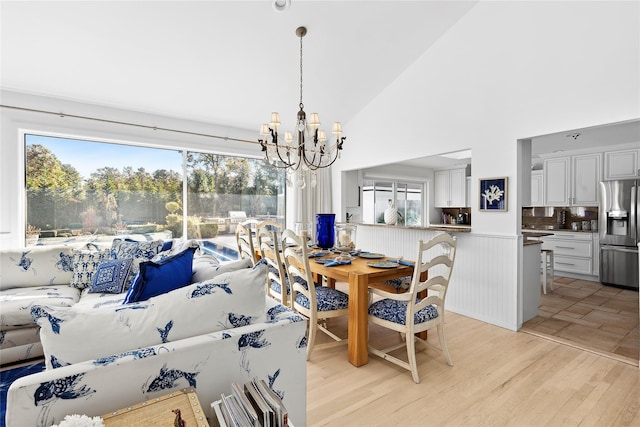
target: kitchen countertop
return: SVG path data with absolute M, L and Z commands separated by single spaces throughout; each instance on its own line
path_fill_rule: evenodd
M 471 232 L 471 225 L 447 224 L 431 224 L 425 229 L 430 230 L 438 231 L 455 232 Z
M 453 224 L 431 224 L 427 226 L 423 227 L 419 226 L 413 226 L 409 227 L 405 226 L 382 224 L 375 224 L 353 223 L 348 223 L 360 226 L 385 227 L 394 228 L 437 231 L 456 232 L 464 232 L 468 233 L 471 232 L 471 225 Z
M 561 229 L 546 229 L 522 228 L 522 234 L 529 233 L 549 233 L 554 234 L 566 232 L 579 233 L 598 233 L 598 230 L 583 230 Z

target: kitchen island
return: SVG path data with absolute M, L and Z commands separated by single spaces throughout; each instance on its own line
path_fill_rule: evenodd
M 522 321 L 523 323 L 538 315 L 541 295 L 540 269 L 541 263 L 541 251 L 542 241 L 538 240 L 529 240 L 525 238 L 523 241 L 523 300 Z

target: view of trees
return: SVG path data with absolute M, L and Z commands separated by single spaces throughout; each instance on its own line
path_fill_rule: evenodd
M 75 230 L 91 233 L 114 234 L 116 230 L 141 224 L 157 224 L 159 230 L 170 229 L 176 237 L 181 235 L 183 218 L 187 217 L 190 224 L 204 223 L 228 217 L 228 211 L 246 211 L 248 216 L 275 216 L 284 211 L 284 197 L 278 197 L 284 187 L 284 174 L 261 160 L 192 152 L 187 153 L 186 181 L 188 198 L 186 205 L 188 212 L 184 212 L 182 174 L 173 170 L 161 169 L 150 172 L 143 167 L 134 168 L 130 166 L 120 169 L 110 166 L 101 167 L 84 179 L 73 165 L 63 164 L 50 149 L 40 144 L 26 144 L 27 221 L 29 225 L 41 228 L 44 235 L 49 230 L 55 230 L 54 235 Z M 131 161 L 140 163 L 139 158 Z

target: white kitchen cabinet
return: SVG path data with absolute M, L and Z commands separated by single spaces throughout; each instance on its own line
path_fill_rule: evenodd
M 543 170 L 535 170 L 531 172 L 531 193 L 530 206 L 544 206 L 544 179 Z
M 555 235 L 543 237 L 542 249 L 549 249 L 554 251 L 554 272 L 567 272 L 588 275 L 593 275 L 592 265 L 593 261 L 593 248 L 592 233 L 582 232 L 568 232 L 554 231 Z
M 604 155 L 604 179 L 607 180 L 630 179 L 637 178 L 640 174 L 640 166 L 639 162 L 640 154 L 640 150 L 636 149 L 629 149 L 625 150 L 621 150 L 605 152 Z
M 544 189 L 545 205 L 552 206 L 598 206 L 598 185 L 602 177 L 601 167 L 602 157 L 601 153 L 588 154 L 544 159 Z
M 573 196 L 572 205 L 583 206 L 598 206 L 598 191 L 599 183 L 602 179 L 602 155 L 599 153 L 586 155 L 572 156 L 572 194 Z
M 570 185 L 570 157 L 561 157 L 561 158 L 544 159 L 544 186 L 545 204 L 549 206 L 568 206 L 570 197 L 569 189 Z
M 460 168 L 462 169 L 440 170 L 434 172 L 434 189 L 435 193 L 434 198 L 435 207 L 441 208 L 454 207 L 466 207 L 466 168 Z

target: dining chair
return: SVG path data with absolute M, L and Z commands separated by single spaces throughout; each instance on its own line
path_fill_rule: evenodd
M 370 304 L 368 311 L 369 322 L 401 333 L 404 337 L 404 342 L 380 350 L 369 345 L 369 351 L 374 354 L 411 371 L 415 384 L 420 382 L 417 367 L 415 344 L 430 346 L 426 341 L 414 335 L 437 326 L 439 343 L 448 365 L 454 366 L 446 344 L 444 330 L 445 299 L 454 263 L 456 250 L 456 240 L 447 233 L 437 235 L 427 242 L 419 241 L 417 258 L 410 286 L 408 292 L 397 294 L 374 288 L 369 288 L 370 294 L 383 298 Z M 408 362 L 391 355 L 390 353 L 406 345 Z M 428 290 L 428 297 L 420 299 L 418 295 Z M 426 280 L 420 280 L 426 271 Z
M 255 265 L 257 261 L 256 251 L 255 253 L 253 238 L 251 230 L 242 224 L 237 224 L 236 233 L 235 233 L 239 259 L 243 259 L 247 258 L 251 259 L 253 265 Z
M 308 319 L 307 348 L 307 361 L 309 359 L 314 347 L 317 330 L 324 332 L 335 341 L 346 342 L 327 328 L 327 319 L 348 315 L 349 298 L 346 293 L 327 286 L 316 286 L 309 264 L 309 257 L 306 232 L 303 231 L 301 235 L 297 235 L 294 231 L 287 229 L 282 232 L 282 245 L 284 249 L 284 259 L 289 281 L 292 285 L 291 294 L 292 308 Z
M 283 305 L 290 306 L 290 302 L 288 297 L 290 294 L 290 289 L 281 252 L 281 245 L 279 241 L 279 237 L 282 227 L 279 223 L 272 221 L 263 221 L 256 225 L 257 235 L 257 240 L 261 256 L 266 262 L 269 268 L 267 275 L 267 294 L 278 301 Z

